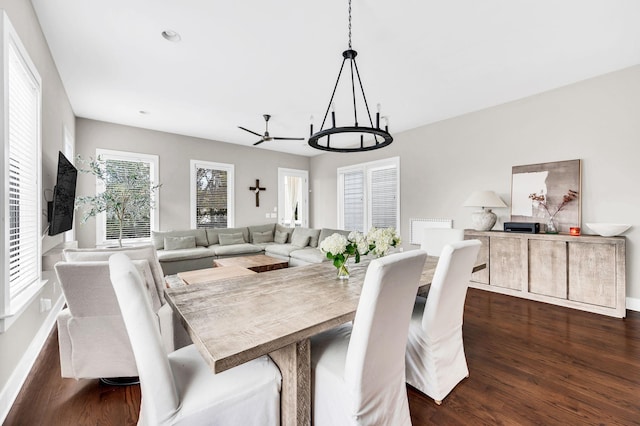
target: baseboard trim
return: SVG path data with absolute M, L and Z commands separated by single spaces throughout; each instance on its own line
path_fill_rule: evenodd
M 627 297 L 626 300 L 626 309 L 638 312 L 640 312 L 640 298 L 635 298 Z
M 11 408 L 39 355 L 56 322 L 57 315 L 63 307 L 65 302 L 64 298 L 61 294 L 38 331 L 20 360 L 16 368 L 10 377 L 6 385 L 0 392 L 0 424 L 3 424 Z

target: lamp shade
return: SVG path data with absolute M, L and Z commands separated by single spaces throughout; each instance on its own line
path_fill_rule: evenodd
M 508 207 L 494 191 L 485 190 L 483 191 L 476 191 L 464 202 L 463 206 L 468 207 L 480 207 L 482 208 L 472 214 L 472 222 L 475 229 L 481 231 L 487 231 L 492 229 L 497 220 L 496 214 L 491 211 L 491 207 Z
M 503 200 L 493 191 L 487 190 L 481 191 L 476 191 L 464 202 L 463 206 L 468 207 L 507 207 Z

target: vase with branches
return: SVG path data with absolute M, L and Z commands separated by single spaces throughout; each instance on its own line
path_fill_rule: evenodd
M 540 194 L 534 193 L 530 194 L 528 198 L 530 198 L 534 204 L 543 209 L 547 214 L 549 216 L 547 224 L 547 233 L 558 233 L 554 220 L 557 214 L 562 210 L 571 202 L 578 198 L 579 193 L 577 191 L 569 189 L 563 197 L 562 201 L 555 209 L 555 211 L 549 206 L 547 198 L 545 194 Z
M 86 160 L 78 155 L 77 160 L 80 165 L 85 167 L 79 167 L 80 172 L 94 175 L 97 180 L 102 184 L 103 191 L 93 195 L 76 197 L 76 208 L 83 210 L 81 223 L 85 223 L 90 218 L 104 212 L 108 221 L 115 221 L 118 226 L 118 245 L 122 248 L 123 231 L 125 224 L 141 221 L 148 221 L 150 212 L 155 206 L 153 194 L 160 188 L 162 184 L 154 184 L 150 179 L 148 167 L 144 162 L 131 162 L 128 167 L 122 167 L 116 162 L 104 160 L 100 156 Z

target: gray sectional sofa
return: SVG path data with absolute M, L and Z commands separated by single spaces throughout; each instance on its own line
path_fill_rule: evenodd
M 289 266 L 297 266 L 323 262 L 327 260 L 325 255 L 318 249 L 320 241 L 336 232 L 348 235 L 349 231 L 324 228 L 320 229 L 296 227 L 291 229 L 271 222 L 270 224 L 232 228 L 216 229 L 197 229 L 157 232 L 153 233 L 152 240 L 165 275 L 169 275 L 184 271 L 213 267 L 213 260 L 217 258 L 259 254 L 264 254 L 289 261 Z

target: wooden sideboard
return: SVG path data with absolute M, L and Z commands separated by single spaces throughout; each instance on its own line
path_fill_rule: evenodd
M 532 234 L 491 231 L 465 230 L 465 239 L 478 239 L 483 243 L 477 261 L 487 263 L 487 268 L 472 275 L 471 287 L 529 299 L 621 318 L 626 317 L 625 258 L 625 237 L 575 236 L 564 234 Z

